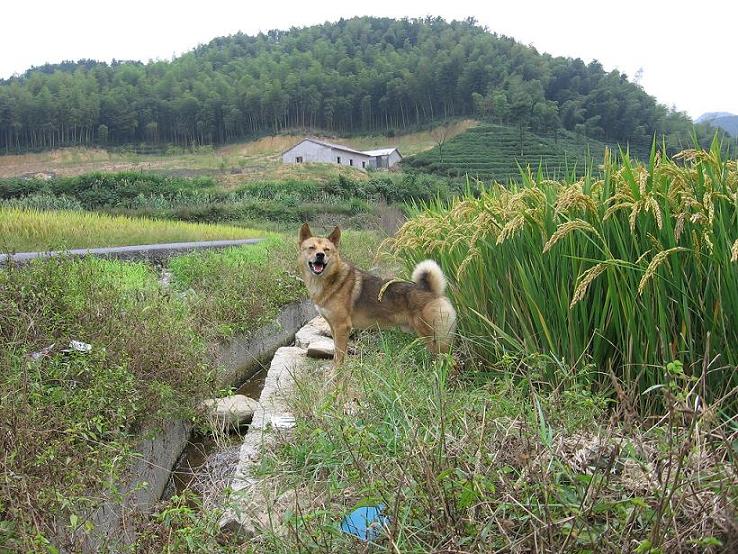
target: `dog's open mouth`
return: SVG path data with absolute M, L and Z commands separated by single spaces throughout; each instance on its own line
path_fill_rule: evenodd
M 313 262 L 308 262 L 309 267 L 312 272 L 316 275 L 319 275 L 323 273 L 327 264 L 325 262 L 321 261 L 317 261 Z

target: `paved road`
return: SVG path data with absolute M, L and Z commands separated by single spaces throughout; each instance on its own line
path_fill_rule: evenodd
M 8 255 L 0 253 L 0 265 L 6 264 L 10 260 L 19 264 L 23 264 L 38 258 L 44 258 L 62 255 L 75 256 L 83 256 L 92 255 L 127 260 L 146 260 L 154 262 L 162 262 L 168 258 L 185 252 L 203 249 L 216 249 L 257 243 L 264 239 L 242 239 L 240 240 L 228 240 L 170 243 L 85 249 L 77 249 L 62 251 L 34 252 L 27 252 Z

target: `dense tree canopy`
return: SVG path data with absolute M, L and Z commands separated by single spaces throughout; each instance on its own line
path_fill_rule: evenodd
M 471 115 L 546 131 L 561 127 L 607 141 L 649 142 L 655 133 L 688 133 L 692 122 L 683 114 L 667 109 L 617 71 L 606 72 L 599 63 L 539 54 L 534 48 L 487 31 L 472 20 L 447 22 L 439 18 L 404 20 L 362 17 L 310 27 L 250 36 L 240 34 L 216 39 L 172 61 L 100 63 L 89 59 L 39 67 L 0 83 L 0 147 L 3 151 L 45 148 L 74 144 L 173 143 L 186 145 L 220 143 L 251 135 L 291 128 L 318 128 L 340 132 L 397 129 L 447 117 Z

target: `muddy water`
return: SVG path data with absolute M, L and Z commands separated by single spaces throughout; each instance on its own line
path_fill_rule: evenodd
M 245 382 L 237 389 L 236 394 L 241 394 L 253 399 L 258 400 L 262 392 L 267 375 L 268 369 L 264 368 Z
M 211 435 L 194 432 L 180 458 L 172 471 L 170 483 L 163 497 L 168 498 L 175 494 L 180 495 L 191 486 L 197 472 L 205 463 L 210 455 L 223 446 L 227 447 L 236 445 L 242 442 L 243 434 L 247 432 L 249 426 L 245 426 L 236 433 L 232 433 L 225 438 L 226 444 L 221 440 L 219 446 Z M 247 380 L 237 389 L 236 394 L 241 394 L 253 399 L 258 400 L 264 385 L 267 374 L 267 368 L 264 368 Z

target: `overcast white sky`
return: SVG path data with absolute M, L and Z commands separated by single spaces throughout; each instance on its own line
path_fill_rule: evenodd
M 662 103 L 675 106 L 694 118 L 707 111 L 727 111 L 738 113 L 738 71 L 736 63 L 738 20 L 738 0 L 704 0 L 698 3 L 679 0 L 619 0 L 615 2 L 580 1 L 480 0 L 376 0 L 361 2 L 336 1 L 201 0 L 196 2 L 161 0 L 123 0 L 115 3 L 103 0 L 4 1 L 0 13 L 0 77 L 7 77 L 35 65 L 69 59 L 168 59 L 216 37 L 241 31 L 249 35 L 275 28 L 305 26 L 360 15 L 399 17 L 439 15 L 447 19 L 462 19 L 472 16 L 491 31 L 507 35 L 549 54 L 600 60 L 606 70 L 617 68 L 632 77 L 642 67 L 642 86 Z

